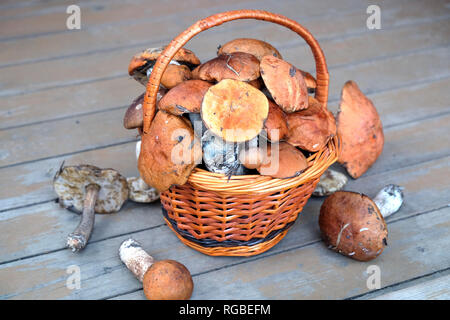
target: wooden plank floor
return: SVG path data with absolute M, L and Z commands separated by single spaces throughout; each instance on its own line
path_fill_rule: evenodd
M 366 27 L 367 7 L 374 1 L 348 0 L 337 1 L 273 0 L 195 0 L 173 1 L 118 0 L 78 1 L 82 13 L 81 30 L 71 31 L 66 28 L 66 8 L 72 0 L 27 0 L 23 1 L 1 1 L 0 11 L 0 299 L 144 299 L 141 286 L 120 261 L 117 250 L 121 242 L 129 236 L 139 240 L 156 259 L 175 259 L 185 264 L 193 274 L 195 287 L 192 299 L 450 299 L 450 2 L 441 0 L 422 1 L 418 0 L 377 1 L 381 9 L 381 30 L 370 30 Z M 127 203 L 118 214 L 97 215 L 95 231 L 87 248 L 76 255 L 64 247 L 65 237 L 78 224 L 79 216 L 57 207 L 51 181 L 62 160 L 69 164 L 87 163 L 103 167 L 113 167 L 128 176 L 138 175 L 134 154 L 136 134 L 122 128 L 122 117 L 126 107 L 144 89 L 126 74 L 129 58 L 141 49 L 165 44 L 195 21 L 214 13 L 235 9 L 262 9 L 283 14 L 305 25 L 319 41 L 326 56 L 330 74 L 330 110 L 336 111 L 342 85 L 349 79 L 355 80 L 378 108 L 385 130 L 385 148 L 377 163 L 359 179 L 349 181 L 346 189 L 365 193 L 372 197 L 384 184 L 395 183 L 405 187 L 405 202 L 400 211 L 388 219 L 389 245 L 380 257 L 368 264 L 354 261 L 329 251 L 320 239 L 317 220 L 322 199 L 312 198 L 305 207 L 299 219 L 280 243 L 263 254 L 248 258 L 206 256 L 183 245 L 163 222 L 159 204 L 145 205 Z M 312 55 L 303 41 L 290 31 L 271 24 L 253 21 L 236 21 L 203 33 L 187 44 L 203 61 L 214 56 L 217 45 L 238 37 L 254 37 L 273 43 L 287 60 L 304 69 L 314 72 Z M 78 265 L 81 271 L 81 289 L 67 289 L 67 267 Z M 367 267 L 374 264 L 381 269 L 381 289 L 367 288 Z

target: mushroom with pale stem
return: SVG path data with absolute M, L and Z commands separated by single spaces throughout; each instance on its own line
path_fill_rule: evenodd
M 168 91 L 166 95 L 159 101 L 158 108 L 174 115 L 181 115 L 185 113 L 199 113 L 201 108 L 203 98 L 208 89 L 213 85 L 211 83 L 201 80 L 189 80 L 181 83 Z
M 403 195 L 401 187 L 394 185 L 389 185 L 382 189 L 379 194 L 375 197 L 374 201 L 367 196 L 359 193 L 347 191 L 338 191 L 326 198 L 321 207 L 319 218 L 319 225 L 323 239 L 330 249 L 357 260 L 364 261 L 372 260 L 381 254 L 387 244 L 388 229 L 384 218 L 398 210 L 403 202 Z
M 260 73 L 265 85 L 270 93 L 273 99 L 285 112 L 290 113 L 308 108 L 308 91 L 306 83 L 301 71 L 291 64 L 287 62 L 272 56 L 266 56 L 262 58 L 260 65 Z
M 337 127 L 337 132 L 341 141 L 341 152 L 339 153 L 338 162 L 344 166 L 351 177 L 356 179 L 366 172 L 373 164 L 382 153 L 384 142 L 384 135 L 381 121 L 376 109 L 373 104 L 361 91 L 355 82 L 347 81 L 342 89 L 340 105 L 336 119 Z
M 327 143 L 336 133 L 336 126 L 334 117 L 332 113 L 324 107 L 316 100 L 310 96 L 310 105 L 307 109 L 292 113 L 287 114 L 287 121 L 289 132 L 286 141 L 291 144 L 300 148 L 311 152 L 315 152 L 323 148 Z
M 248 53 L 253 55 L 260 61 L 263 57 L 268 55 L 276 57 L 282 59 L 281 55 L 277 49 L 270 44 L 264 41 L 256 39 L 246 38 L 239 38 L 230 41 L 219 47 L 217 53 L 218 55 L 235 53 L 236 52 L 243 52 Z
M 175 55 L 172 61 L 170 62 L 161 78 L 161 85 L 167 88 L 171 88 L 180 83 L 191 78 L 191 69 L 200 64 L 200 61 L 193 52 L 182 47 Z M 145 86 L 152 71 L 154 65 L 157 59 L 164 49 L 166 47 L 160 47 L 158 48 L 151 48 L 143 51 L 135 55 L 131 60 L 128 69 L 128 74 Z
M 221 55 L 198 66 L 193 72 L 193 79 L 199 79 L 211 82 L 218 82 L 224 79 L 233 79 L 248 82 L 255 80 L 260 77 L 260 68 L 258 59 L 254 56 L 250 54 L 242 52 L 236 52 L 234 53 Z
M 190 272 L 183 264 L 173 260 L 163 260 L 155 262 L 153 258 L 143 249 L 140 243 L 132 239 L 128 239 L 123 242 L 119 249 L 119 255 L 121 260 L 127 267 L 143 285 L 144 294 L 148 300 L 187 300 L 191 297 L 194 285 Z
M 63 207 L 78 212 L 82 212 L 82 217 L 80 222 L 76 229 L 67 237 L 67 246 L 74 251 L 82 250 L 86 245 L 91 235 L 94 226 L 95 216 L 95 212 L 100 213 L 110 213 L 119 211 L 125 201 L 127 200 L 129 192 L 126 179 L 115 170 L 111 169 L 101 169 L 97 167 L 89 165 L 71 166 L 61 167 L 54 177 L 53 183 L 55 191 L 59 197 L 58 202 Z
M 149 185 L 162 192 L 170 188 L 171 185 L 183 185 L 187 180 L 192 171 L 201 160 L 202 157 L 201 144 L 199 140 L 196 136 L 188 119 L 170 114 L 161 110 L 157 112 L 150 126 L 149 132 L 141 136 L 141 149 L 138 162 L 138 169 L 143 180 Z
M 229 142 L 244 142 L 255 138 L 261 131 L 268 115 L 269 107 L 268 99 L 262 92 L 247 83 L 231 79 L 225 79 L 209 88 L 203 99 L 201 111 L 201 117 L 207 128 L 214 134 Z
M 344 187 L 348 180 L 345 174 L 335 171 L 336 170 L 327 169 L 322 175 L 315 189 L 312 194 L 314 196 L 326 196 L 330 195 L 335 192 L 340 190 Z

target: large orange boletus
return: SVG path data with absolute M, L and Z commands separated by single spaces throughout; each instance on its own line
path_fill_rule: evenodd
M 168 91 L 166 95 L 159 101 L 158 108 L 175 115 L 180 115 L 186 113 L 199 113 L 204 95 L 212 84 L 208 82 L 200 80 L 190 80 L 183 82 Z
M 338 191 L 326 198 L 321 207 L 319 218 L 319 225 L 324 242 L 328 245 L 330 249 L 357 260 L 364 261 L 368 261 L 373 259 L 380 255 L 387 243 L 388 230 L 382 214 L 376 204 L 368 197 L 362 194 L 348 191 Z
M 302 152 L 293 146 L 284 142 L 277 144 L 271 144 L 267 146 L 267 152 L 262 165 L 257 168 L 258 172 L 262 175 L 269 176 L 276 178 L 290 178 L 301 174 L 308 166 L 307 161 Z
M 350 176 L 356 179 L 368 170 L 380 155 L 383 149 L 384 139 L 382 124 L 376 109 L 371 101 L 362 93 L 357 85 L 354 81 L 348 81 L 343 88 L 341 96 L 341 100 L 337 117 L 337 131 L 341 140 L 342 146 L 338 161 L 345 167 Z
M 195 137 L 194 132 L 190 123 L 187 119 L 167 113 L 163 111 L 158 111 L 151 124 L 148 134 L 144 134 L 142 137 L 141 151 L 139 157 L 138 166 L 142 179 L 149 185 L 161 192 L 165 191 L 172 185 L 182 185 L 187 181 L 190 174 L 197 164 L 201 162 L 202 154 L 200 141 Z
M 259 63 L 258 59 L 254 56 L 250 54 L 242 52 L 237 52 L 229 54 L 224 54 L 206 62 L 196 68 L 193 72 L 193 78 L 213 82 L 217 82 L 223 79 L 232 79 L 249 82 L 255 80 L 260 76 Z
M 308 108 L 308 91 L 306 83 L 301 71 L 291 64 L 287 62 L 272 56 L 266 56 L 262 58 L 260 65 L 260 72 L 264 82 L 273 99 L 285 112 L 290 113 Z
M 260 132 L 268 115 L 269 107 L 268 99 L 262 92 L 250 85 L 244 82 L 230 79 L 225 79 L 208 89 L 203 99 L 201 111 L 201 117 L 207 128 L 216 135 L 229 142 L 244 142 L 255 138 Z
M 219 47 L 217 54 L 219 55 L 224 54 L 228 54 L 236 52 L 243 52 L 251 54 L 255 56 L 259 60 L 268 55 L 276 57 L 282 59 L 281 55 L 277 49 L 270 44 L 261 40 L 254 39 L 248 38 L 238 38 L 230 41 Z
M 308 109 L 293 113 L 287 114 L 287 120 L 289 132 L 286 141 L 291 144 L 300 148 L 311 152 L 315 152 L 321 149 L 326 145 L 330 138 L 336 134 L 336 126 L 333 114 L 313 98 L 310 98 L 310 105 Z

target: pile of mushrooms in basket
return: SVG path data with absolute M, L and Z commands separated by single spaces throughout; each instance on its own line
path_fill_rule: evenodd
M 192 51 L 182 47 L 175 55 L 162 76 L 157 98 L 157 107 L 146 137 L 137 146 L 138 165 L 142 180 L 162 193 L 173 185 L 185 184 L 196 166 L 229 177 L 236 175 L 257 174 L 280 179 L 290 178 L 302 174 L 308 167 L 307 157 L 323 148 L 333 136 L 338 135 L 340 140 L 339 162 L 353 179 L 357 179 L 372 166 L 382 152 L 384 141 L 382 125 L 374 105 L 361 91 L 355 81 L 349 81 L 343 86 L 339 108 L 336 116 L 314 98 L 316 80 L 311 74 L 284 60 L 279 51 L 269 43 L 257 39 L 239 38 L 219 46 L 216 56 L 202 63 Z M 403 199 L 402 188 L 395 185 L 386 186 L 373 201 L 368 197 L 356 192 L 340 191 L 348 181 L 345 173 L 329 169 L 322 175 L 313 196 L 328 196 L 321 209 L 319 223 L 323 238 L 330 248 L 357 260 L 369 260 L 379 256 L 387 242 L 387 230 L 383 215 L 391 214 L 399 209 Z M 165 48 L 161 47 L 140 52 L 132 58 L 128 71 L 132 77 L 145 86 L 158 57 Z M 144 98 L 143 93 L 129 107 L 124 118 L 124 126 L 128 129 L 137 129 L 142 135 L 143 119 L 142 105 Z

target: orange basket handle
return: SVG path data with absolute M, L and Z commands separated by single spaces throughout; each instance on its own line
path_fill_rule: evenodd
M 191 39 L 196 35 L 203 31 L 213 27 L 218 26 L 226 22 L 239 19 L 253 19 L 267 21 L 278 24 L 290 29 L 300 35 L 308 44 L 312 50 L 316 66 L 316 77 L 317 85 L 315 95 L 316 99 L 323 105 L 327 105 L 328 96 L 329 76 L 325 59 L 323 52 L 317 41 L 306 28 L 295 21 L 284 16 L 265 11 L 257 10 L 235 10 L 216 14 L 198 21 L 176 37 L 167 46 L 158 58 L 156 62 L 146 87 L 146 93 L 144 97 L 143 110 L 144 115 L 143 132 L 147 133 L 156 111 L 156 102 L 157 94 L 162 76 L 166 68 L 177 52 Z

